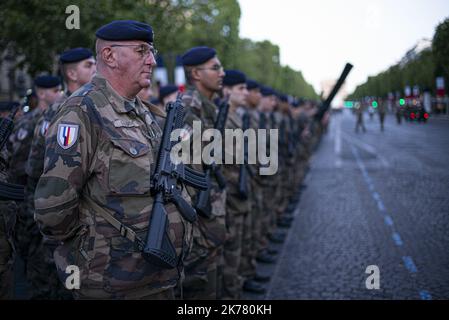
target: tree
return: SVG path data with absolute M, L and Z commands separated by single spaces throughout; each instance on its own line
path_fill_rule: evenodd
M 436 62 L 439 66 L 441 66 L 444 71 L 445 75 L 449 75 L 449 17 L 437 26 L 433 39 L 432 47 L 434 54 Z
M 80 10 L 80 29 L 67 29 L 65 24 L 68 16 L 65 12 L 67 6 L 74 3 L 69 0 L 62 0 L 55 2 L 35 0 L 18 1 L 14 0 L 3 0 L 0 15 L 0 48 L 6 48 L 3 54 L 14 58 L 16 64 L 12 67 L 25 70 L 33 77 L 42 72 L 57 73 L 57 55 L 67 49 L 80 46 L 94 49 L 95 31 L 101 26 L 113 20 L 132 19 L 149 23 L 154 29 L 155 46 L 162 55 L 170 74 L 174 68 L 175 58 L 191 47 L 205 45 L 215 48 L 222 63 L 228 69 L 240 69 L 256 80 L 291 94 L 298 94 L 313 98 L 316 94 L 311 86 L 305 82 L 301 73 L 285 67 L 281 67 L 279 62 L 280 50 L 278 46 L 267 41 L 257 42 L 239 38 L 240 7 L 237 0 L 100 0 L 96 1 L 78 0 L 76 4 Z M 290 80 L 282 79 L 283 75 Z

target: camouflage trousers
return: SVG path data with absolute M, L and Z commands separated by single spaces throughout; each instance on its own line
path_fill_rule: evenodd
M 262 224 L 262 233 L 267 236 L 275 231 L 276 227 L 276 214 L 278 205 L 277 204 L 279 200 L 278 196 L 279 190 L 279 185 L 278 183 L 275 185 L 268 185 L 264 187 L 263 192 L 263 202 L 264 218 Z M 272 179 L 276 179 L 276 183 L 278 178 L 277 175 Z
M 15 242 L 17 246 L 18 253 L 24 261 L 26 278 L 30 285 L 31 291 L 31 299 L 69 299 L 71 296 L 59 281 L 56 268 L 53 257 L 53 248 L 46 244 L 38 228 L 31 211 L 26 209 L 26 206 L 22 204 L 17 220 L 15 231 Z
M 266 237 L 263 233 L 262 227 L 263 219 L 263 189 L 260 185 L 255 189 L 253 206 L 252 211 L 253 211 L 252 232 L 253 236 L 252 249 L 253 256 L 255 257 L 260 250 L 264 249 L 268 245 L 268 241 Z
M 225 207 L 225 199 L 224 195 L 214 194 L 214 196 L 219 197 L 220 201 L 212 201 L 212 206 L 220 206 L 221 210 L 215 208 L 214 213 L 208 218 L 199 216 L 197 221 L 193 225 L 193 242 L 191 250 L 184 260 L 184 270 L 185 278 L 182 284 L 182 293 L 178 289 L 177 296 L 190 300 L 219 299 L 221 295 L 221 284 L 220 280 L 221 276 L 219 266 L 222 260 L 223 248 L 226 236 Z M 218 212 L 222 213 L 219 215 L 215 214 Z
M 208 248 L 200 247 L 194 243 L 191 252 L 184 262 L 185 279 L 182 283 L 182 294 L 179 294 L 179 297 L 186 300 L 214 300 L 219 298 L 221 294 L 220 290 L 221 288 L 219 281 L 220 277 L 219 270 L 219 264 L 222 258 L 223 251 L 223 247 Z
M 223 272 L 223 290 L 222 299 L 239 299 L 240 297 L 243 284 L 243 279 L 239 272 L 242 253 L 243 227 L 245 219 L 249 212 L 242 214 L 241 212 L 237 213 L 229 207 L 227 207 L 227 220 L 228 236 L 224 246 L 224 252 L 223 257 L 224 261 Z
M 255 259 L 259 251 L 266 247 L 267 241 L 262 234 L 262 220 L 263 216 L 262 205 L 263 198 L 262 193 L 262 188 L 254 182 L 252 186 L 251 205 L 251 211 L 246 216 L 244 220 L 242 247 L 242 254 L 239 274 L 248 279 L 252 277 L 256 274 L 256 263 Z
M 17 207 L 15 203 L 11 201 L 0 201 L 0 300 L 11 299 L 14 297 L 14 276 L 13 267 L 15 253 L 13 239 L 13 232 L 16 219 L 16 213 Z

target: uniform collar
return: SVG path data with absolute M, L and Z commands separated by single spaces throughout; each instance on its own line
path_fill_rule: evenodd
M 128 100 L 121 96 L 115 91 L 107 80 L 101 74 L 97 73 L 93 78 L 92 82 L 102 90 L 108 99 L 110 103 L 114 110 L 118 113 L 127 113 L 135 109 L 134 105 Z M 138 104 L 138 100 L 136 97 L 135 104 Z

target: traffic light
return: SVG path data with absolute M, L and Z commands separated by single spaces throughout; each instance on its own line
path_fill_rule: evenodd
M 377 101 L 373 100 L 375 101 L 372 101 L 372 106 L 373 108 L 377 108 L 378 106 L 378 105 Z
M 399 103 L 401 106 L 405 105 L 405 99 L 401 98 L 399 101 Z

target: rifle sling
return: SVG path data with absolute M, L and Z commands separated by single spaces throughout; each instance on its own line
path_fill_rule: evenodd
M 118 230 L 121 235 L 126 238 L 132 242 L 141 250 L 143 251 L 144 243 L 136 233 L 129 227 L 125 225 L 96 203 L 94 200 L 87 196 L 84 196 L 84 198 L 89 205 L 94 209 L 95 213 L 97 213 L 101 216 L 117 230 Z

